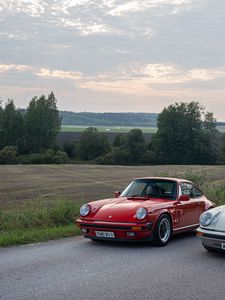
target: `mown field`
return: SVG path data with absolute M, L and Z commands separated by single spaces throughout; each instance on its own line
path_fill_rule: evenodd
M 85 165 L 17 165 L 5 166 L 1 165 L 0 171 L 0 246 L 32 242 L 73 235 L 80 232 L 72 225 L 79 211 L 79 207 L 82 203 L 99 199 L 113 197 L 115 190 L 122 190 L 133 178 L 147 176 L 163 176 L 180 177 L 194 180 L 200 185 L 210 199 L 218 204 L 225 204 L 225 166 L 131 166 L 107 166 Z
M 117 126 L 91 126 L 97 128 L 98 131 L 100 132 L 104 132 L 121 133 L 126 133 L 133 129 L 137 128 L 137 127 L 133 127 Z M 61 131 L 64 132 L 81 132 L 85 131 L 88 127 L 92 127 L 90 126 L 84 126 L 62 125 L 61 127 Z M 158 130 L 157 129 L 156 127 L 138 127 L 139 128 L 137 129 L 141 129 L 143 133 L 154 133 Z
M 141 129 L 143 133 L 154 133 L 158 130 L 157 129 L 156 127 L 141 127 L 123 126 L 91 126 L 97 128 L 98 132 L 115 133 L 127 133 L 131 130 L 136 128 Z M 84 131 L 89 127 L 92 127 L 90 126 L 85 126 L 67 125 L 62 125 L 61 128 L 61 132 L 76 132 L 80 133 Z M 221 126 L 217 126 L 217 128 L 220 132 L 224 133 L 225 131 L 225 126 L 223 125 L 219 125 Z

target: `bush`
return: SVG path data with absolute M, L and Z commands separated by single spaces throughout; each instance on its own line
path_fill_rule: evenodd
M 95 165 L 96 164 L 105 165 L 115 165 L 116 163 L 113 157 L 113 156 L 112 152 L 109 153 L 103 156 L 101 156 L 94 160 Z
M 44 152 L 40 153 L 35 153 L 27 155 L 20 156 L 19 162 L 25 164 L 61 164 L 68 163 L 69 161 L 69 159 L 66 153 L 62 151 L 57 151 L 55 154 L 53 150 L 49 149 Z
M 69 161 L 68 155 L 64 152 L 62 151 L 57 151 L 54 157 L 54 163 L 58 164 L 62 164 L 70 162 Z
M 68 157 L 72 159 L 76 157 L 77 155 L 78 150 L 77 149 L 77 145 L 76 141 L 70 142 L 72 141 L 66 141 L 63 145 L 63 149 L 66 154 L 68 155 Z
M 74 222 L 74 218 L 79 215 L 79 205 L 69 200 L 60 199 L 55 202 L 53 207 L 49 208 L 43 207 L 31 209 L 15 210 L 8 212 L 0 211 L 0 232 L 7 232 L 18 229 L 39 228 L 57 226 L 71 224 Z
M 17 152 L 16 147 L 12 146 L 7 146 L 3 148 L 0 152 L 0 164 L 16 164 L 18 160 L 17 157 Z

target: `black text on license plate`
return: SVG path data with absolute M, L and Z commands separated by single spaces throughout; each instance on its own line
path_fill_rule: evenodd
M 222 243 L 221 246 L 222 249 L 225 250 L 225 243 Z
M 99 231 L 95 231 L 97 237 L 111 238 L 115 238 L 115 236 L 114 232 Z

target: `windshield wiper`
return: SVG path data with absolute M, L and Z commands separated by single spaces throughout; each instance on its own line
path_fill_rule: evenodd
M 143 195 L 134 194 L 136 195 L 128 196 L 128 198 L 139 198 L 148 199 L 148 197 L 146 195 L 142 196 Z
M 158 195 L 154 194 L 146 194 L 146 197 L 153 198 L 170 198 L 174 199 L 175 197 L 171 195 L 161 194 Z

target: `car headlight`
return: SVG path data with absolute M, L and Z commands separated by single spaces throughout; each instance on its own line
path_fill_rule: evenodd
M 83 217 L 87 216 L 89 214 L 91 210 L 91 209 L 90 205 L 86 204 L 84 204 L 80 209 L 80 215 Z
M 147 215 L 147 210 L 144 208 L 138 208 L 136 212 L 136 218 L 140 220 L 143 220 Z
M 206 227 L 210 225 L 212 223 L 213 217 L 212 213 L 211 213 L 207 211 L 208 212 L 203 213 L 200 217 L 200 225 L 204 227 Z

